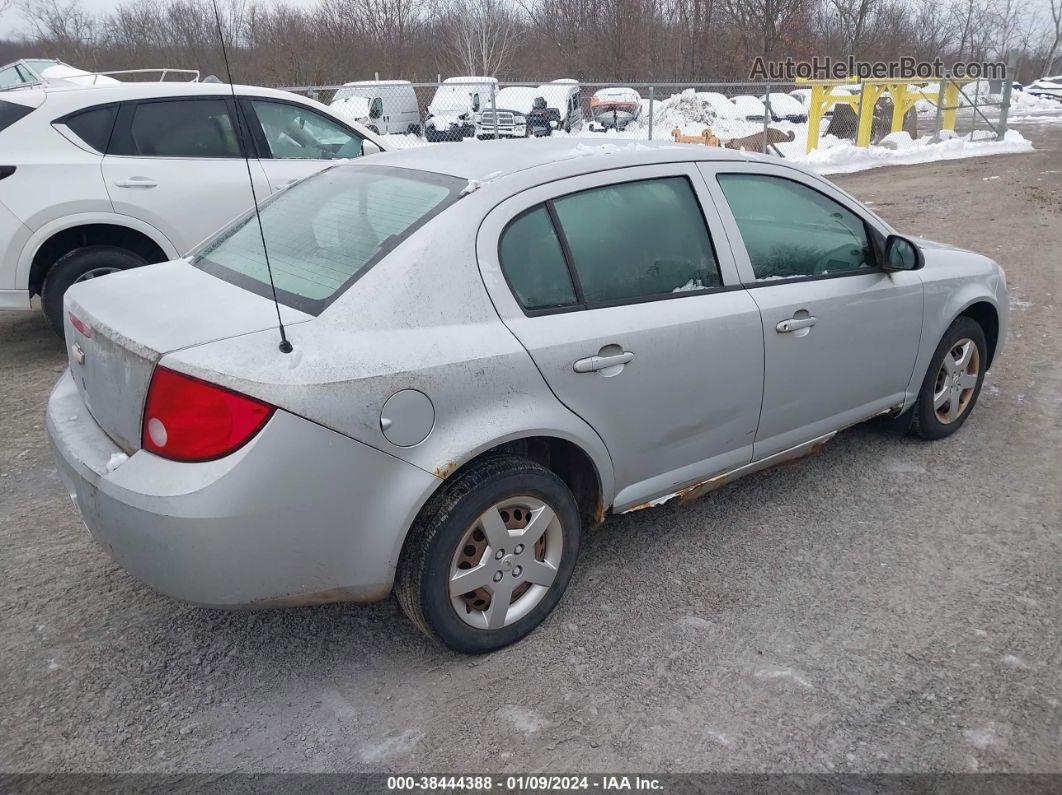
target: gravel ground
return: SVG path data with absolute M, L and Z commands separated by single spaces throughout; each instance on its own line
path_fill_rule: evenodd
M 1012 292 L 1011 337 L 963 431 L 948 440 L 930 444 L 863 426 L 844 432 L 808 461 L 741 481 L 687 507 L 665 507 L 611 520 L 588 540 L 569 593 L 552 618 L 526 641 L 490 657 L 467 659 L 432 646 L 405 620 L 394 603 L 234 613 L 192 608 L 156 594 L 127 576 L 90 541 L 56 474 L 42 429 L 45 399 L 64 366 L 63 348 L 38 313 L 0 313 L 0 769 L 25 771 L 118 771 L 257 770 L 487 772 L 639 769 L 661 771 L 1062 771 L 1062 564 L 1062 360 L 1055 304 L 1062 290 L 1062 125 L 1041 125 L 1029 132 L 1040 148 L 1036 153 L 867 172 L 836 180 L 902 229 L 987 253 L 1005 264 Z

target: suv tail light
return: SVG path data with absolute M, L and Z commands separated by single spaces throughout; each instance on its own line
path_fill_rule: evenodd
M 200 462 L 218 459 L 236 451 L 258 433 L 275 411 L 275 407 L 252 398 L 162 367 L 156 367 L 148 391 L 142 425 L 142 448 L 165 458 L 183 462 Z

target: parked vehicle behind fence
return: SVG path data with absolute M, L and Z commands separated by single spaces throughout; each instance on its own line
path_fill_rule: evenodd
M 476 135 L 476 114 L 489 105 L 491 95 L 497 94 L 497 79 L 492 77 L 465 76 L 448 78 L 438 87 L 425 112 L 424 132 L 428 142 L 455 141 Z
M 41 85 L 0 91 L 0 309 L 30 309 L 32 296 L 40 295 L 43 310 L 59 333 L 63 328 L 62 299 L 67 287 L 76 282 L 183 255 L 252 205 L 248 168 L 259 200 L 338 160 L 383 150 L 384 144 L 356 122 L 340 119 L 320 103 L 283 91 L 237 85 L 237 108 L 229 85 L 194 82 L 148 82 L 81 85 L 64 80 L 51 80 Z M 236 123 L 237 111 L 249 121 L 249 131 Z
M 731 98 L 731 102 L 735 105 L 741 117 L 747 121 L 756 122 L 762 122 L 766 119 L 767 112 L 763 102 L 755 96 L 749 95 L 738 95 Z
M 738 477 L 812 452 L 845 427 L 881 414 L 931 440 L 953 434 L 967 419 L 1007 332 L 1008 302 L 1003 271 L 987 256 L 898 235 L 883 219 L 825 179 L 788 163 L 716 147 L 651 144 L 580 146 L 560 140 L 446 147 L 418 147 L 327 170 L 281 194 L 260 209 L 275 281 L 269 279 L 254 213 L 236 222 L 186 259 L 76 285 L 66 296 L 69 366 L 48 401 L 47 426 L 62 475 L 92 535 L 130 573 L 169 595 L 198 603 L 230 607 L 382 600 L 394 588 L 402 609 L 428 636 L 464 653 L 495 650 L 526 635 L 552 612 L 572 577 L 583 532 L 608 515 L 699 496 Z M 279 351 L 278 310 L 295 350 Z M 961 444 L 939 452 L 941 458 L 964 455 Z M 650 553 L 628 566 L 655 566 Z
M 528 137 L 530 133 L 528 118 L 540 94 L 535 87 L 511 86 L 500 90 L 494 98 L 493 107 L 487 103 L 476 118 L 476 137 L 482 140 L 490 138 L 521 138 Z
M 360 124 L 375 134 L 408 134 L 419 135 L 422 129 L 420 114 L 415 91 L 410 81 L 400 80 L 371 80 L 346 83 L 343 87 L 337 90 L 330 104 L 333 113 Z
M 808 119 L 808 111 L 799 100 L 789 94 L 780 92 L 774 92 L 769 95 L 771 120 L 775 122 L 787 121 L 794 123 L 806 123 Z M 768 94 L 759 99 L 766 105 Z
M 624 130 L 632 122 L 637 120 L 641 115 L 643 102 L 639 93 L 632 88 L 618 87 L 610 87 L 596 91 L 591 99 L 590 110 L 593 120 L 589 126 L 590 131 Z

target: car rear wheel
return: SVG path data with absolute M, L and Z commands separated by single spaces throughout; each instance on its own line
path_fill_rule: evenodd
M 144 258 L 124 248 L 104 245 L 93 245 L 74 250 L 61 257 L 48 271 L 42 290 L 42 309 L 53 327 L 60 336 L 64 335 L 63 298 L 66 290 L 76 283 L 147 264 Z
M 396 594 L 404 613 L 431 638 L 452 649 L 468 654 L 495 651 L 526 636 L 548 616 L 564 593 L 573 572 L 580 544 L 580 517 L 576 501 L 563 481 L 544 467 L 517 456 L 499 455 L 483 459 L 457 474 L 425 507 L 410 533 L 397 571 Z
M 973 409 L 981 389 L 987 364 L 987 347 L 983 330 L 977 322 L 968 317 L 959 317 L 949 328 L 939 343 L 929 367 L 915 406 L 912 427 L 915 433 L 925 439 L 934 440 L 950 435 L 960 428 Z

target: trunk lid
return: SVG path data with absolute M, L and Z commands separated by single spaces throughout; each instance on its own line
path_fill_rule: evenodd
M 166 353 L 223 339 L 277 327 L 277 317 L 274 302 L 212 276 L 180 260 L 126 271 L 74 285 L 65 296 L 65 332 L 71 373 L 88 411 L 110 438 L 129 455 L 140 448 L 142 415 L 147 392 L 156 363 Z M 311 316 L 281 304 L 281 312 L 285 326 L 312 320 Z M 70 317 L 75 316 L 88 335 L 76 327 Z

